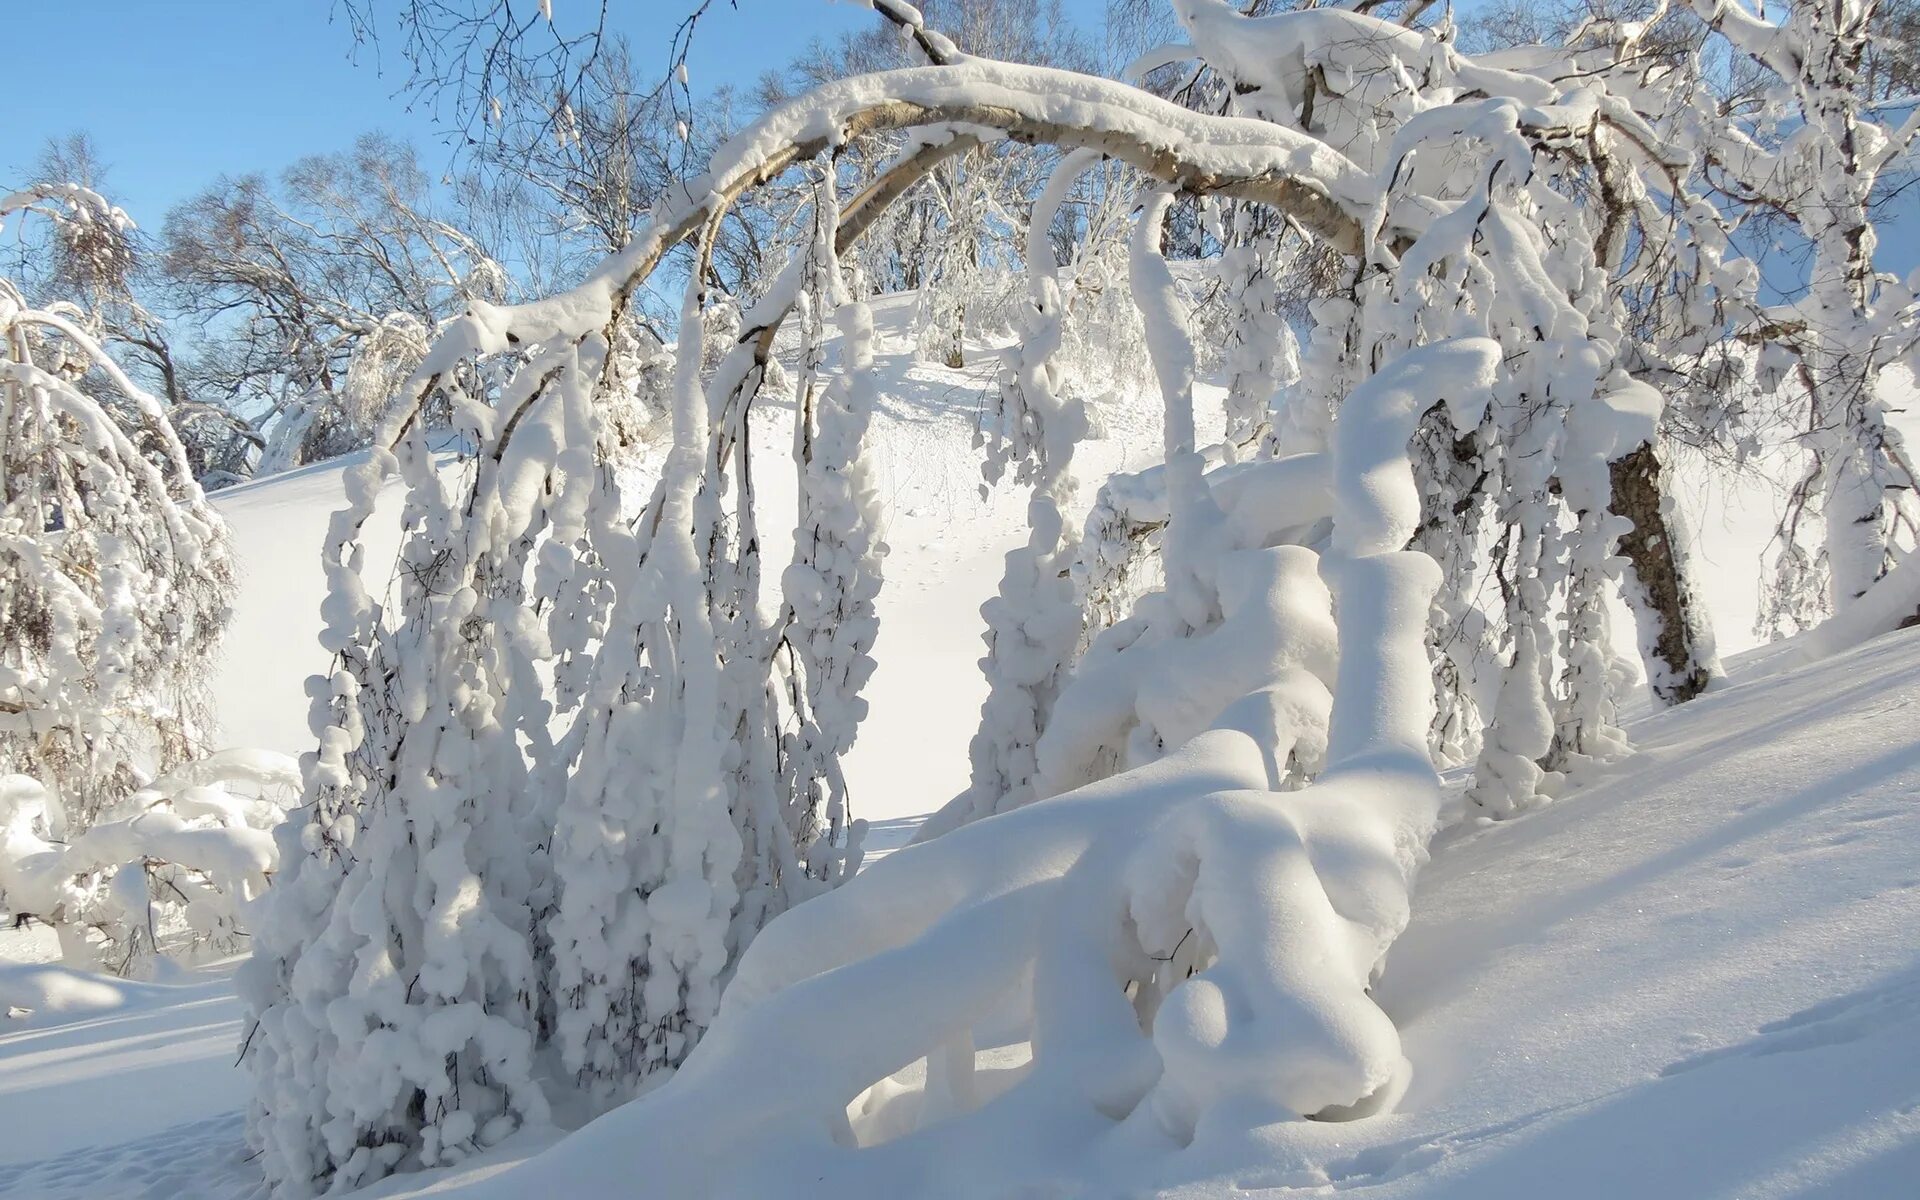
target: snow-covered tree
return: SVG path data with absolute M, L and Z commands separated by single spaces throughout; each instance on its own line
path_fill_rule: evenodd
M 495 255 L 441 213 L 412 148 L 372 135 L 361 138 L 349 154 L 312 156 L 294 164 L 276 185 L 259 175 L 219 181 L 169 214 L 160 261 L 169 308 L 201 330 L 180 357 L 187 391 L 220 397 L 223 408 L 249 421 L 252 444 L 241 457 L 248 470 L 268 473 L 363 448 L 386 415 L 385 407 L 419 362 L 439 323 L 473 300 L 499 301 L 514 283 Z
M 1542 769 L 1611 750 L 1610 685 L 1593 613 L 1613 563 L 1609 462 L 1650 438 L 1661 400 L 1624 368 L 1624 326 L 1598 240 L 1603 214 L 1572 181 L 1601 154 L 1661 176 L 1658 133 L 1585 88 L 1474 63 L 1430 35 L 1357 14 L 1318 10 L 1248 21 L 1222 4 L 1177 4 L 1200 59 L 1233 79 L 1240 115 L 1199 114 L 1118 83 L 970 57 L 826 84 L 773 110 L 717 152 L 702 189 L 679 195 L 588 283 L 553 303 L 478 312 L 428 360 L 441 373 L 478 351 L 520 346 L 536 371 L 547 346 L 590 344 L 675 242 L 703 250 L 739 196 L 864 133 L 922 131 L 843 213 L 817 176 L 810 247 L 761 289 L 723 355 L 704 355 L 706 273 L 692 271 L 679 325 L 672 455 L 624 550 L 607 561 L 612 598 L 555 853 L 587 856 L 562 871 L 552 941 L 567 1062 L 598 1083 L 677 1063 L 675 1079 L 602 1125 L 672 1193 L 778 1191 L 773 1172 L 823 1190 L 894 1190 L 948 1154 L 977 1158 L 1046 1105 L 1111 1140 L 1052 1139 L 1043 1165 L 1018 1155 L 997 1163 L 1011 1187 L 1106 1151 L 1126 1157 L 1256 1119 L 1344 1115 L 1389 1102 L 1403 1074 L 1395 1033 L 1365 988 L 1406 916 L 1408 880 L 1439 817 L 1428 626 L 1442 571 L 1412 542 L 1422 523 L 1423 465 L 1408 448 L 1430 420 L 1477 434 L 1509 582 L 1498 706 L 1518 726 L 1482 752 L 1490 807 L 1502 812 L 1534 798 Z M 1053 253 L 1029 249 L 1030 301 L 1002 389 L 1006 454 L 1035 485 L 1032 542 L 1010 559 L 1008 595 L 1035 592 L 1004 620 L 1007 707 L 1032 766 L 994 753 L 990 774 L 1048 799 L 967 823 L 791 911 L 749 942 L 734 906 L 802 862 L 805 835 L 777 838 L 781 778 L 822 778 L 832 828 L 832 772 L 814 775 L 815 745 L 842 749 L 864 654 L 875 550 L 857 472 L 865 324 L 837 272 L 840 243 L 957 145 L 955 126 L 1060 146 L 1065 175 L 1102 153 L 1146 176 L 1131 237 L 1130 280 L 1165 405 L 1163 585 L 1073 662 L 1082 630 L 1062 520 L 1073 443 L 1085 434 L 1055 361 L 1064 306 Z M 1272 205 L 1352 262 L 1344 294 L 1317 308 L 1319 371 L 1263 456 L 1211 468 L 1193 418 L 1196 362 L 1163 229 L 1181 191 Z M 776 627 L 761 623 L 746 422 L 778 325 L 797 307 L 807 328 L 800 379 L 803 535 Z M 786 644 L 799 670 L 785 692 L 802 721 L 788 775 L 767 776 L 775 659 Z M 998 1094 L 974 1069 L 988 1017 L 1033 1044 L 1034 1067 Z M 817 341 L 832 308 L 845 333 L 845 377 L 818 390 Z M 844 1005 L 871 1021 L 857 1046 L 795 1035 Z M 364 840 L 422 803 L 374 777 Z M 887 1151 L 860 1147 L 904 1119 L 944 1130 Z M 1245 337 L 1271 340 L 1270 303 L 1241 301 Z M 784 1155 L 723 1156 L 742 1139 L 785 1146 Z M 925 1083 L 902 1092 L 892 1073 L 924 1057 Z M 646 782 L 616 797 L 603 783 L 625 765 Z M 887 16 L 924 37 L 917 13 L 889 2 Z M 1431 547 L 1444 559 L 1480 549 L 1450 538 Z M 1029 247 L 1052 228 L 1044 196 Z M 1278 350 L 1246 368 L 1277 377 Z M 1603 117 L 1621 144 L 1588 139 Z M 788 1087 L 749 1086 L 771 1069 Z
M 556 907 L 549 851 L 571 764 L 555 728 L 581 704 L 586 641 L 605 621 L 604 552 L 619 546 L 617 504 L 592 506 L 588 494 L 611 490 L 587 404 L 606 357 L 606 341 L 561 339 L 531 354 L 497 393 L 497 407 L 466 391 L 473 356 L 506 349 L 495 310 L 482 310 L 457 326 L 401 394 L 404 408 L 381 429 L 384 444 L 354 477 L 353 506 L 337 515 L 326 548 L 332 590 L 323 638 L 338 654 L 333 676 L 315 678 L 313 723 L 321 748 L 307 765 L 307 814 L 282 836 L 285 869 L 241 985 L 256 1017 L 247 1047 L 257 1082 L 253 1133 L 272 1184 L 290 1194 L 378 1179 L 399 1165 L 451 1162 L 546 1114 L 546 1099 L 533 1078 L 540 1036 L 552 1018 L 545 923 Z M 396 471 L 408 487 L 397 612 L 389 619 L 361 581 L 357 536 L 383 480 Z M 445 469 L 418 416 L 430 393 L 449 403 L 465 441 L 482 449 L 463 474 Z M 590 542 L 589 511 L 601 513 L 600 543 Z
M 837 766 L 861 714 L 881 547 L 859 446 L 874 396 L 862 314 L 837 259 L 884 205 L 952 151 L 916 148 L 841 211 L 821 187 L 816 245 L 739 315 L 712 322 L 704 270 L 690 272 L 672 373 L 674 444 L 644 506 L 625 499 L 606 455 L 601 402 L 619 389 L 607 347 L 636 288 L 683 239 L 704 253 L 712 210 L 684 201 L 568 297 L 504 309 L 478 303 L 443 334 L 402 391 L 328 536 L 327 633 L 338 664 L 313 690 L 319 751 L 308 766 L 306 816 L 283 836 L 283 873 L 242 986 L 254 1017 L 246 1053 L 257 1084 L 251 1131 L 274 1187 L 290 1194 L 364 1182 L 398 1168 L 451 1161 L 546 1115 L 533 1069 L 548 1050 L 593 1102 L 620 1099 L 680 1062 L 709 1022 L 739 954 L 768 919 L 851 873 L 862 826 L 850 818 Z M 777 329 L 799 307 L 842 325 L 851 372 L 819 389 L 812 369 L 800 377 L 811 410 L 796 443 L 804 523 L 773 620 L 759 605 L 760 550 L 752 513 L 748 411 L 766 383 Z M 390 614 L 369 593 L 359 538 L 382 482 L 398 474 L 408 488 L 398 600 Z M 466 467 L 444 463 L 420 416 L 436 402 L 452 412 Z
M 1884 367 L 1913 353 L 1920 331 L 1912 287 L 1875 269 L 1875 208 L 1881 183 L 1901 168 L 1920 130 L 1920 118 L 1909 109 L 1876 106 L 1865 79 L 1876 0 L 1792 0 L 1774 21 L 1739 3 L 1694 2 L 1693 10 L 1745 63 L 1761 71 L 1764 116 L 1702 114 L 1698 140 L 1708 179 L 1742 210 L 1776 214 L 1792 224 L 1811 251 L 1803 295 L 1754 314 L 1743 333 L 1763 343 L 1762 368 L 1806 399 L 1799 437 L 1809 453 L 1808 472 L 1793 493 L 1781 531 L 1779 602 L 1794 604 L 1824 587 L 1826 607 L 1844 610 L 1911 550 L 1916 528 L 1916 475 L 1897 433 L 1889 427 L 1879 385 Z M 1816 549 L 1807 547 L 1801 525 L 1817 514 L 1824 530 Z
M 317 683 L 307 808 L 248 976 L 256 1147 L 281 1192 L 353 1186 L 395 1168 L 451 1161 L 545 1115 L 544 1055 L 593 1108 L 645 1092 L 535 1163 L 480 1186 L 487 1195 L 647 1186 L 665 1195 L 920 1194 L 954 1170 L 996 1194 L 1113 1179 L 1147 1190 L 1179 1183 L 1183 1148 L 1257 1155 L 1262 1125 L 1359 1117 L 1395 1104 L 1408 1079 L 1397 1030 L 1370 990 L 1409 914 L 1412 880 L 1446 814 L 1436 765 L 1472 762 L 1470 802 L 1497 817 L 1543 802 L 1565 773 L 1624 751 L 1605 592 L 1628 592 L 1656 692 L 1683 700 L 1712 678 L 1712 646 L 1688 603 L 1677 525 L 1660 492 L 1657 433 L 1687 356 L 1737 330 L 1754 282 L 1703 179 L 1700 110 L 1668 59 L 1635 60 L 1631 32 L 1485 59 L 1462 53 L 1426 4 L 1246 14 L 1223 0 L 1173 0 L 1189 44 L 1152 51 L 1136 68 L 1185 71 L 1193 86 L 1154 89 L 962 52 L 901 0 L 873 3 L 929 63 L 823 81 L 773 107 L 713 151 L 695 187 L 668 187 L 632 240 L 568 293 L 512 308 L 475 303 L 422 356 L 327 542 L 334 677 Z M 855 244 L 945 164 L 1032 144 L 1054 165 L 1029 208 L 951 209 L 971 233 L 1017 221 L 1027 284 L 983 439 L 987 471 L 1031 486 L 1028 530 L 987 613 L 989 682 L 970 786 L 918 844 L 865 871 L 837 763 L 859 728 L 884 548 L 861 447 L 877 391 Z M 1126 188 L 1125 287 L 1162 403 L 1162 461 L 1101 488 L 1084 538 L 1071 535 L 1075 449 L 1091 428 L 1070 327 L 1083 262 L 1112 267 L 1121 238 L 1079 254 L 1056 219 L 1076 180 L 1097 167 Z M 599 450 L 613 330 L 676 249 L 687 258 L 671 376 L 672 446 L 646 503 L 623 495 Z M 799 324 L 794 451 L 801 523 L 776 601 L 764 604 L 751 416 L 787 321 Z M 398 473 L 408 488 L 408 546 L 391 615 L 367 594 L 359 535 L 381 482 Z M 710 268 L 732 214 L 759 196 L 783 208 L 788 237 L 736 303 Z M 1203 362 L 1218 357 L 1228 380 L 1228 444 L 1203 446 L 1195 409 Z M 1305 306 L 1281 297 L 1280 238 L 1312 251 L 1318 291 Z M 436 402 L 455 414 L 471 459 L 439 466 L 420 415 Z M 1220 282 L 1214 323 L 1190 321 L 1187 274 Z M 982 1069 L 981 1050 L 1019 1045 L 1026 1066 Z M 1217 269 L 1188 272 L 1180 255 L 1224 250 Z M 1311 325 L 1294 371 L 1288 321 Z
M 0 598 L 0 771 L 34 777 L 46 790 L 50 834 L 80 834 L 106 808 L 209 747 L 213 718 L 207 684 L 230 610 L 233 582 L 225 526 L 200 492 L 175 429 L 158 401 L 131 381 L 101 345 L 95 314 L 73 301 L 32 302 L 11 279 L 0 281 Z M 77 185 L 44 185 L 0 199 L 0 221 L 39 216 L 53 223 L 68 256 L 122 255 L 130 221 L 96 193 Z

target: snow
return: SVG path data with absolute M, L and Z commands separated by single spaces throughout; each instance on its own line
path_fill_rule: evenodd
M 1910 850 L 1920 836 L 1920 736 L 1898 714 L 1920 701 L 1920 637 L 1897 633 L 1803 673 L 1733 685 L 1632 728 L 1641 752 L 1611 776 L 1521 821 L 1463 828 L 1441 839 L 1377 995 L 1401 1030 L 1413 1077 L 1396 1112 L 1357 1123 L 1291 1122 L 1258 1129 L 1253 1146 L 1179 1160 L 1187 1179 L 1112 1181 L 1141 1193 L 1204 1198 L 1367 1187 L 1367 1196 L 1488 1200 L 1536 1198 L 1848 1196 L 1872 1200 L 1908 1196 L 1920 1149 L 1920 959 L 1909 932 L 1920 909 L 1920 874 Z M 623 1160 L 615 1142 L 598 1159 L 574 1156 L 576 1187 Z M 980 1194 L 927 1183 L 920 1195 Z M 810 1194 L 792 1180 L 780 1195 Z
M 1438 1198 L 1788 1197 L 1837 1196 L 1876 1200 L 1907 1196 L 1920 1155 L 1920 955 L 1910 934 L 1919 915 L 1920 739 L 1910 715 L 1920 703 L 1920 636 L 1898 632 L 1806 671 L 1730 686 L 1631 728 L 1640 752 L 1608 777 L 1520 821 L 1461 829 L 1440 839 L 1378 994 L 1400 1029 L 1414 1075 L 1397 1113 L 1359 1123 L 1292 1123 L 1262 1132 L 1268 1168 L 1227 1178 L 1200 1172 L 1169 1195 L 1212 1197 L 1272 1187 L 1368 1188 L 1368 1196 Z M 244 1096 L 232 1056 L 240 1032 L 223 974 L 216 969 L 174 986 L 139 985 L 119 1009 L 64 1023 L 0 1027 L 0 1194 L 34 1197 L 247 1196 L 236 1107 Z M 497 1157 L 455 1176 L 389 1181 L 380 1196 L 475 1183 L 501 1164 Z M 507 1161 L 539 1148 L 535 1138 L 500 1148 Z M 113 1088 L 110 1115 L 99 1106 L 100 1087 Z
M 1920 831 L 1920 738 L 1899 713 L 1920 699 L 1920 638 L 1897 633 L 1796 675 L 1735 684 L 1631 730 L 1639 752 L 1619 771 L 1519 824 L 1463 829 L 1441 840 L 1381 986 L 1382 1004 L 1400 1025 L 1416 1075 L 1403 1109 L 1319 1161 L 1325 1175 L 1370 1176 L 1382 1196 L 1564 1196 L 1894 1196 L 1907 1194 L 1920 1144 L 1920 955 L 1910 935 L 1920 884 L 1912 848 Z
M 0 884 L 13 908 L 113 944 L 159 946 L 158 885 L 172 881 L 200 945 L 252 957 L 189 973 L 155 954 L 148 985 L 46 967 L 47 934 L 24 922 L 0 936 L 0 1096 L 59 1126 L 46 1158 L 0 1166 L 0 1188 L 37 1195 L 148 1193 L 611 1194 L 635 1188 L 672 1196 L 1267 1194 L 1363 1187 L 1381 1196 L 1897 1195 L 1920 1162 L 1912 808 L 1920 640 L 1882 632 L 1920 596 L 1920 568 L 1891 541 L 1913 483 L 1876 387 L 1913 294 L 1872 274 L 1868 189 L 1919 126 L 1859 126 L 1851 6 L 1789 5 L 1782 22 L 1700 0 L 1694 14 L 1778 81 L 1793 126 L 1781 140 L 1686 94 L 1700 68 L 1637 75 L 1616 61 L 1651 25 L 1585 25 L 1551 80 L 1462 56 L 1439 37 L 1338 7 L 1245 17 L 1227 0 L 1172 0 L 1214 94 L 1189 111 L 1120 84 L 960 55 L 900 0 L 868 0 L 937 65 L 832 82 L 764 113 L 658 204 L 649 225 L 570 293 L 401 332 L 420 364 L 358 464 L 228 497 L 246 532 L 235 553 L 263 568 L 220 698 L 305 759 L 306 819 L 269 833 L 292 772 L 267 749 L 228 754 L 124 799 L 103 786 L 69 830 L 60 791 L 0 777 Z M 989 359 L 945 340 L 966 270 L 871 309 L 838 264 L 836 170 L 811 168 L 815 241 L 745 313 L 688 271 L 670 401 L 673 438 L 640 473 L 641 515 L 593 459 L 588 395 L 629 291 L 749 190 L 854 137 L 924 127 L 900 170 L 997 136 L 1070 150 L 1034 212 L 1030 289 L 996 379 L 914 363 Z M 1696 552 L 1678 511 L 1630 542 L 1606 502 L 1620 469 L 1647 481 L 1659 430 L 1728 437 L 1740 400 L 1715 392 L 1702 351 L 1730 337 L 1769 339 L 1760 372 L 1804 381 L 1803 485 L 1826 527 L 1816 565 L 1790 527 L 1762 616 L 1824 626 L 1722 670 L 1670 562 Z M 1159 395 L 1105 414 L 1062 355 L 1072 308 L 1045 244 L 1071 177 L 1101 154 L 1140 169 L 1127 290 L 1139 321 L 1105 339 L 1145 347 Z M 1178 192 L 1263 201 L 1349 257 L 1296 371 L 1251 229 L 1200 215 L 1219 243 L 1225 396 L 1203 381 L 1186 282 L 1160 246 Z M 1703 144 L 1737 183 L 1795 220 L 1814 257 L 1806 299 L 1764 310 L 1720 213 L 1688 191 Z M 55 637 L 47 678 L 97 671 L 102 695 L 147 676 L 116 540 L 100 540 L 99 601 L 66 576 L 52 628 L 97 624 L 96 645 Z M 947 648 L 984 624 L 986 694 L 965 787 L 900 851 L 919 814 L 964 786 L 942 756 L 971 722 L 935 723 L 923 692 L 980 698 Z M 17 353 L 16 378 L 153 495 L 157 470 L 84 395 Z M 933 507 L 960 547 L 950 562 L 904 539 L 929 506 L 898 462 L 967 474 L 966 425 L 1001 493 Z M 1637 612 L 1654 695 L 1705 699 L 1622 726 L 1623 667 L 1605 636 L 1616 589 Z M 789 309 L 803 339 L 794 400 L 746 410 Z M 226 535 L 184 483 L 178 562 L 225 569 Z M 429 441 L 425 406 L 444 398 L 475 457 L 451 470 Z M 241 1079 L 223 1065 L 239 988 L 250 1157 L 233 1148 Z M 945 589 L 896 655 L 883 633 L 920 599 L 903 577 Z M 1087 557 L 1071 552 L 1078 468 L 1113 481 L 1088 506 Z M 749 452 L 754 431 L 792 442 L 799 488 Z M 1128 441 L 1078 449 L 1088 429 L 1158 430 L 1137 473 Z M 764 605 L 763 554 L 785 554 L 777 605 Z M 286 550 L 290 528 L 329 510 L 314 546 Z M 82 1111 L 80 1098 L 132 1088 L 141 1102 Z M 43 313 L 37 323 L 99 358 L 79 329 Z M 358 390 L 384 400 L 396 381 L 369 366 Z M 469 357 L 506 369 L 469 395 Z M 1320 495 L 1279 512 L 1272 501 L 1316 480 Z M 854 733 L 883 694 L 894 723 Z M 1264 397 L 1291 375 L 1277 429 Z M 51 522 L 34 508 L 29 566 Z
M 1399 1029 L 1412 1077 L 1396 1112 L 1357 1123 L 1292 1122 L 1259 1130 L 1254 1144 L 1177 1157 L 1181 1178 L 1115 1180 L 1114 1187 L 1200 1197 L 1267 1188 L 1364 1186 L 1380 1197 L 1844 1196 L 1876 1200 L 1907 1195 L 1920 1160 L 1920 959 L 1910 933 L 1920 915 L 1919 739 L 1909 715 L 1920 698 L 1920 637 L 1896 633 L 1809 669 L 1734 662 L 1728 687 L 1630 729 L 1639 751 L 1598 781 L 1517 822 L 1456 830 L 1438 841 L 1376 995 Z M 0 1002 L 36 1011 L 0 1022 L 0 1195 L 29 1197 L 258 1196 L 239 1128 L 246 1081 L 232 1065 L 242 1033 L 225 965 L 146 985 L 8 964 L 0 974 Z M 969 433 L 992 374 L 951 372 L 914 361 L 910 299 L 874 305 L 883 399 L 873 418 L 873 466 L 890 548 L 867 721 L 846 765 L 854 813 L 875 822 L 869 852 L 904 841 L 917 816 L 967 785 L 966 741 L 986 690 L 975 669 L 980 604 L 994 591 L 1004 553 L 1023 542 L 1024 496 L 1005 488 L 980 501 Z M 318 547 L 349 463 L 330 463 L 220 494 L 244 578 L 218 697 L 228 742 L 296 753 L 307 748 L 305 673 L 321 669 Z M 1753 561 L 1769 517 L 1751 510 L 1758 491 L 1737 488 L 1723 507 L 1702 513 L 1709 596 L 1729 647 L 1747 645 Z M 530 1130 L 452 1172 L 391 1179 L 369 1195 L 457 1194 L 549 1144 L 553 1131 Z M 1125 406 L 1105 415 L 1111 440 L 1081 449 L 1088 474 L 1155 462 L 1161 429 L 1153 411 Z M 0 931 L 0 959 L 45 959 L 44 930 Z M 983 1042 L 978 1085 L 991 1091 L 1020 1058 Z M 764 528 L 792 528 L 791 488 L 766 487 Z
M 85 1005 L 52 1017 L 0 1022 L 0 1107 L 8 1136 L 0 1140 L 0 1195 L 45 1200 L 98 1197 L 245 1196 L 257 1188 L 257 1175 L 243 1163 L 246 1149 L 236 1109 L 244 1098 L 241 1074 L 232 1066 L 241 1032 L 229 966 L 193 972 L 172 985 L 92 981 Z M 0 992 L 5 992 L 21 969 L 8 965 L 0 979 Z M 117 993 L 110 1004 L 99 988 Z

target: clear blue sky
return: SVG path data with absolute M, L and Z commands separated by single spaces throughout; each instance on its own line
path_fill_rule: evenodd
M 83 130 L 95 137 L 114 197 L 143 228 L 158 229 L 169 207 L 198 191 L 222 173 L 275 172 L 302 156 L 345 149 L 362 131 L 379 130 L 416 142 L 430 168 L 449 160 L 423 103 L 400 93 L 407 72 L 396 43 L 353 55 L 352 37 L 327 0 L 13 0 L 5 16 L 7 113 L 0 121 L 0 192 L 22 179 L 48 139 Z M 811 39 L 878 20 L 868 8 L 826 0 L 733 0 L 718 0 L 697 37 L 689 68 L 696 91 L 725 82 L 746 83 L 789 59 Z M 666 57 L 666 40 L 693 0 L 611 0 L 619 28 L 630 35 L 639 61 Z M 555 17 L 565 28 L 571 8 L 584 18 L 598 0 L 554 0 Z M 1068 10 L 1098 17 L 1101 0 L 1069 0 Z

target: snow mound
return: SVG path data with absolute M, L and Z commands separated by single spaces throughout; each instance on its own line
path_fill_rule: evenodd
M 1395 1114 L 1343 1126 L 1285 1125 L 1268 1130 L 1272 1169 L 1233 1180 L 1239 1188 L 1368 1186 L 1368 1197 L 1468 1198 L 1805 1197 L 1911 1197 L 1920 1162 L 1920 878 L 1920 731 L 1909 717 L 1920 696 L 1920 636 L 1899 632 L 1810 669 L 1732 686 L 1632 728 L 1639 751 L 1612 775 L 1521 821 L 1457 831 L 1439 840 L 1378 993 L 1414 1066 L 1412 1087 Z M 1227 1181 L 1214 1178 L 1173 1195 L 1218 1195 Z

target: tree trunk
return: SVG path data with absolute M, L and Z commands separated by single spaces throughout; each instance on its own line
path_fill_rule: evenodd
M 1708 616 L 1684 575 L 1681 550 L 1676 548 L 1676 524 L 1664 501 L 1659 458 L 1650 442 L 1611 463 L 1612 513 L 1631 521 L 1633 529 L 1620 537 L 1619 552 L 1628 559 L 1632 576 L 1628 586 L 1638 585 L 1640 601 L 1633 605 L 1650 687 L 1660 704 L 1677 705 L 1700 695 L 1718 671 Z

